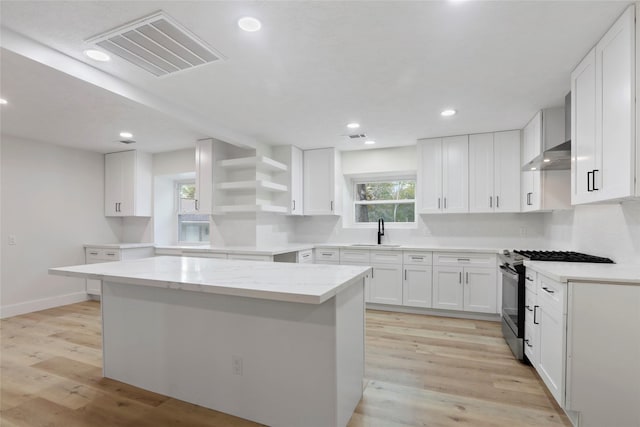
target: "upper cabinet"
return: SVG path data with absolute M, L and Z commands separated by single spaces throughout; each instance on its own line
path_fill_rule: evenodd
M 195 163 L 196 161 L 196 180 L 195 209 L 196 213 L 205 214 L 211 214 L 212 210 L 213 196 L 213 140 L 209 139 L 196 141 Z
M 419 200 L 419 213 L 464 213 L 469 211 L 469 167 L 468 163 L 469 147 L 468 135 L 419 140 L 417 145 L 418 151 L 418 167 L 417 180 Z
M 303 154 L 303 179 L 304 215 L 341 215 L 342 187 L 341 165 L 339 152 L 334 148 L 325 148 L 323 149 L 305 150 Z
M 281 193 L 277 196 L 277 204 L 287 207 L 287 215 L 303 215 L 304 212 L 303 207 L 303 151 L 297 147 L 293 146 L 278 146 L 273 149 L 274 159 L 288 166 L 288 172 L 277 175 L 277 182 L 286 186 L 288 191 Z
M 635 125 L 636 121 L 635 101 L 636 87 L 635 62 L 635 7 L 631 4 L 571 74 L 572 100 L 572 183 L 571 187 L 572 203 L 577 204 L 620 199 L 639 195 L 636 186 L 637 162 Z
M 133 150 L 121 152 L 105 154 L 105 216 L 132 216 L 148 217 L 152 216 L 152 159 L 150 154 L 140 152 Z
M 469 141 L 469 212 L 520 212 L 520 130 L 470 135 Z

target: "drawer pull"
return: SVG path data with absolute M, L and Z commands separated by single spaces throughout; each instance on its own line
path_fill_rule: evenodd
M 532 312 L 535 310 L 531 309 L 532 308 L 528 305 L 525 305 L 525 307 L 528 311 Z
M 457 258 L 458 262 L 469 262 L 471 261 L 470 258 L 458 258 L 458 260 Z
M 88 254 L 93 255 L 98 255 L 98 252 L 91 252 Z
M 415 260 L 424 260 L 424 257 L 420 256 L 411 256 L 410 259 Z
M 115 253 L 106 253 L 107 256 L 115 256 Z
M 533 282 L 534 281 L 531 277 L 527 276 L 526 275 L 526 280 L 529 281 Z
M 322 256 L 333 256 L 333 253 L 321 253 Z
M 542 287 L 542 289 L 546 291 L 547 293 L 554 294 L 555 292 L 556 291 L 550 290 L 550 289 L 546 287 Z
M 311 255 L 309 254 L 303 254 L 302 256 L 303 258 L 307 258 Z
M 525 343 L 529 348 L 533 348 L 534 347 L 530 344 L 529 343 L 529 339 L 527 339 L 524 341 Z

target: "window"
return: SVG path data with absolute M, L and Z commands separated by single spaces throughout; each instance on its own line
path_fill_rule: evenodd
M 177 183 L 177 192 L 178 198 L 177 202 L 178 212 L 178 243 L 209 243 L 209 216 L 195 213 L 195 181 L 183 181 Z
M 354 224 L 361 224 L 377 222 L 379 218 L 384 219 L 385 223 L 410 223 L 415 224 L 415 187 L 416 183 L 415 179 L 400 179 L 396 180 L 384 180 L 378 181 L 372 180 L 354 182 Z

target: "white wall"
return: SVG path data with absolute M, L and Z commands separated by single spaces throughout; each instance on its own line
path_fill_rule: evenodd
M 118 218 L 105 218 L 104 213 L 104 160 L 102 154 L 20 139 L 3 135 L 0 146 L 1 154 L 1 255 L 0 316 L 5 317 L 79 301 L 86 299 L 84 279 L 51 276 L 46 273 L 49 267 L 73 265 L 84 263 L 83 243 L 119 243 L 123 224 Z M 8 245 L 9 235 L 15 236 L 16 245 Z
M 416 145 L 405 147 L 342 152 L 342 166 L 343 174 L 348 175 L 356 175 L 366 173 L 382 173 L 405 172 L 415 173 L 417 169 L 417 156 Z
M 600 256 L 608 257 L 619 263 L 640 263 L 640 201 L 617 204 L 578 206 L 570 211 L 550 213 L 546 215 L 545 228 L 545 236 L 553 247 L 559 249 L 569 249 Z

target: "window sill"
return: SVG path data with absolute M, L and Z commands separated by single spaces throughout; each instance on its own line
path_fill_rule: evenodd
M 417 229 L 419 224 L 415 223 L 385 223 L 384 228 L 387 229 Z M 353 223 L 344 225 L 344 229 L 373 229 L 377 230 L 378 226 L 377 222 L 375 223 L 357 224 Z

